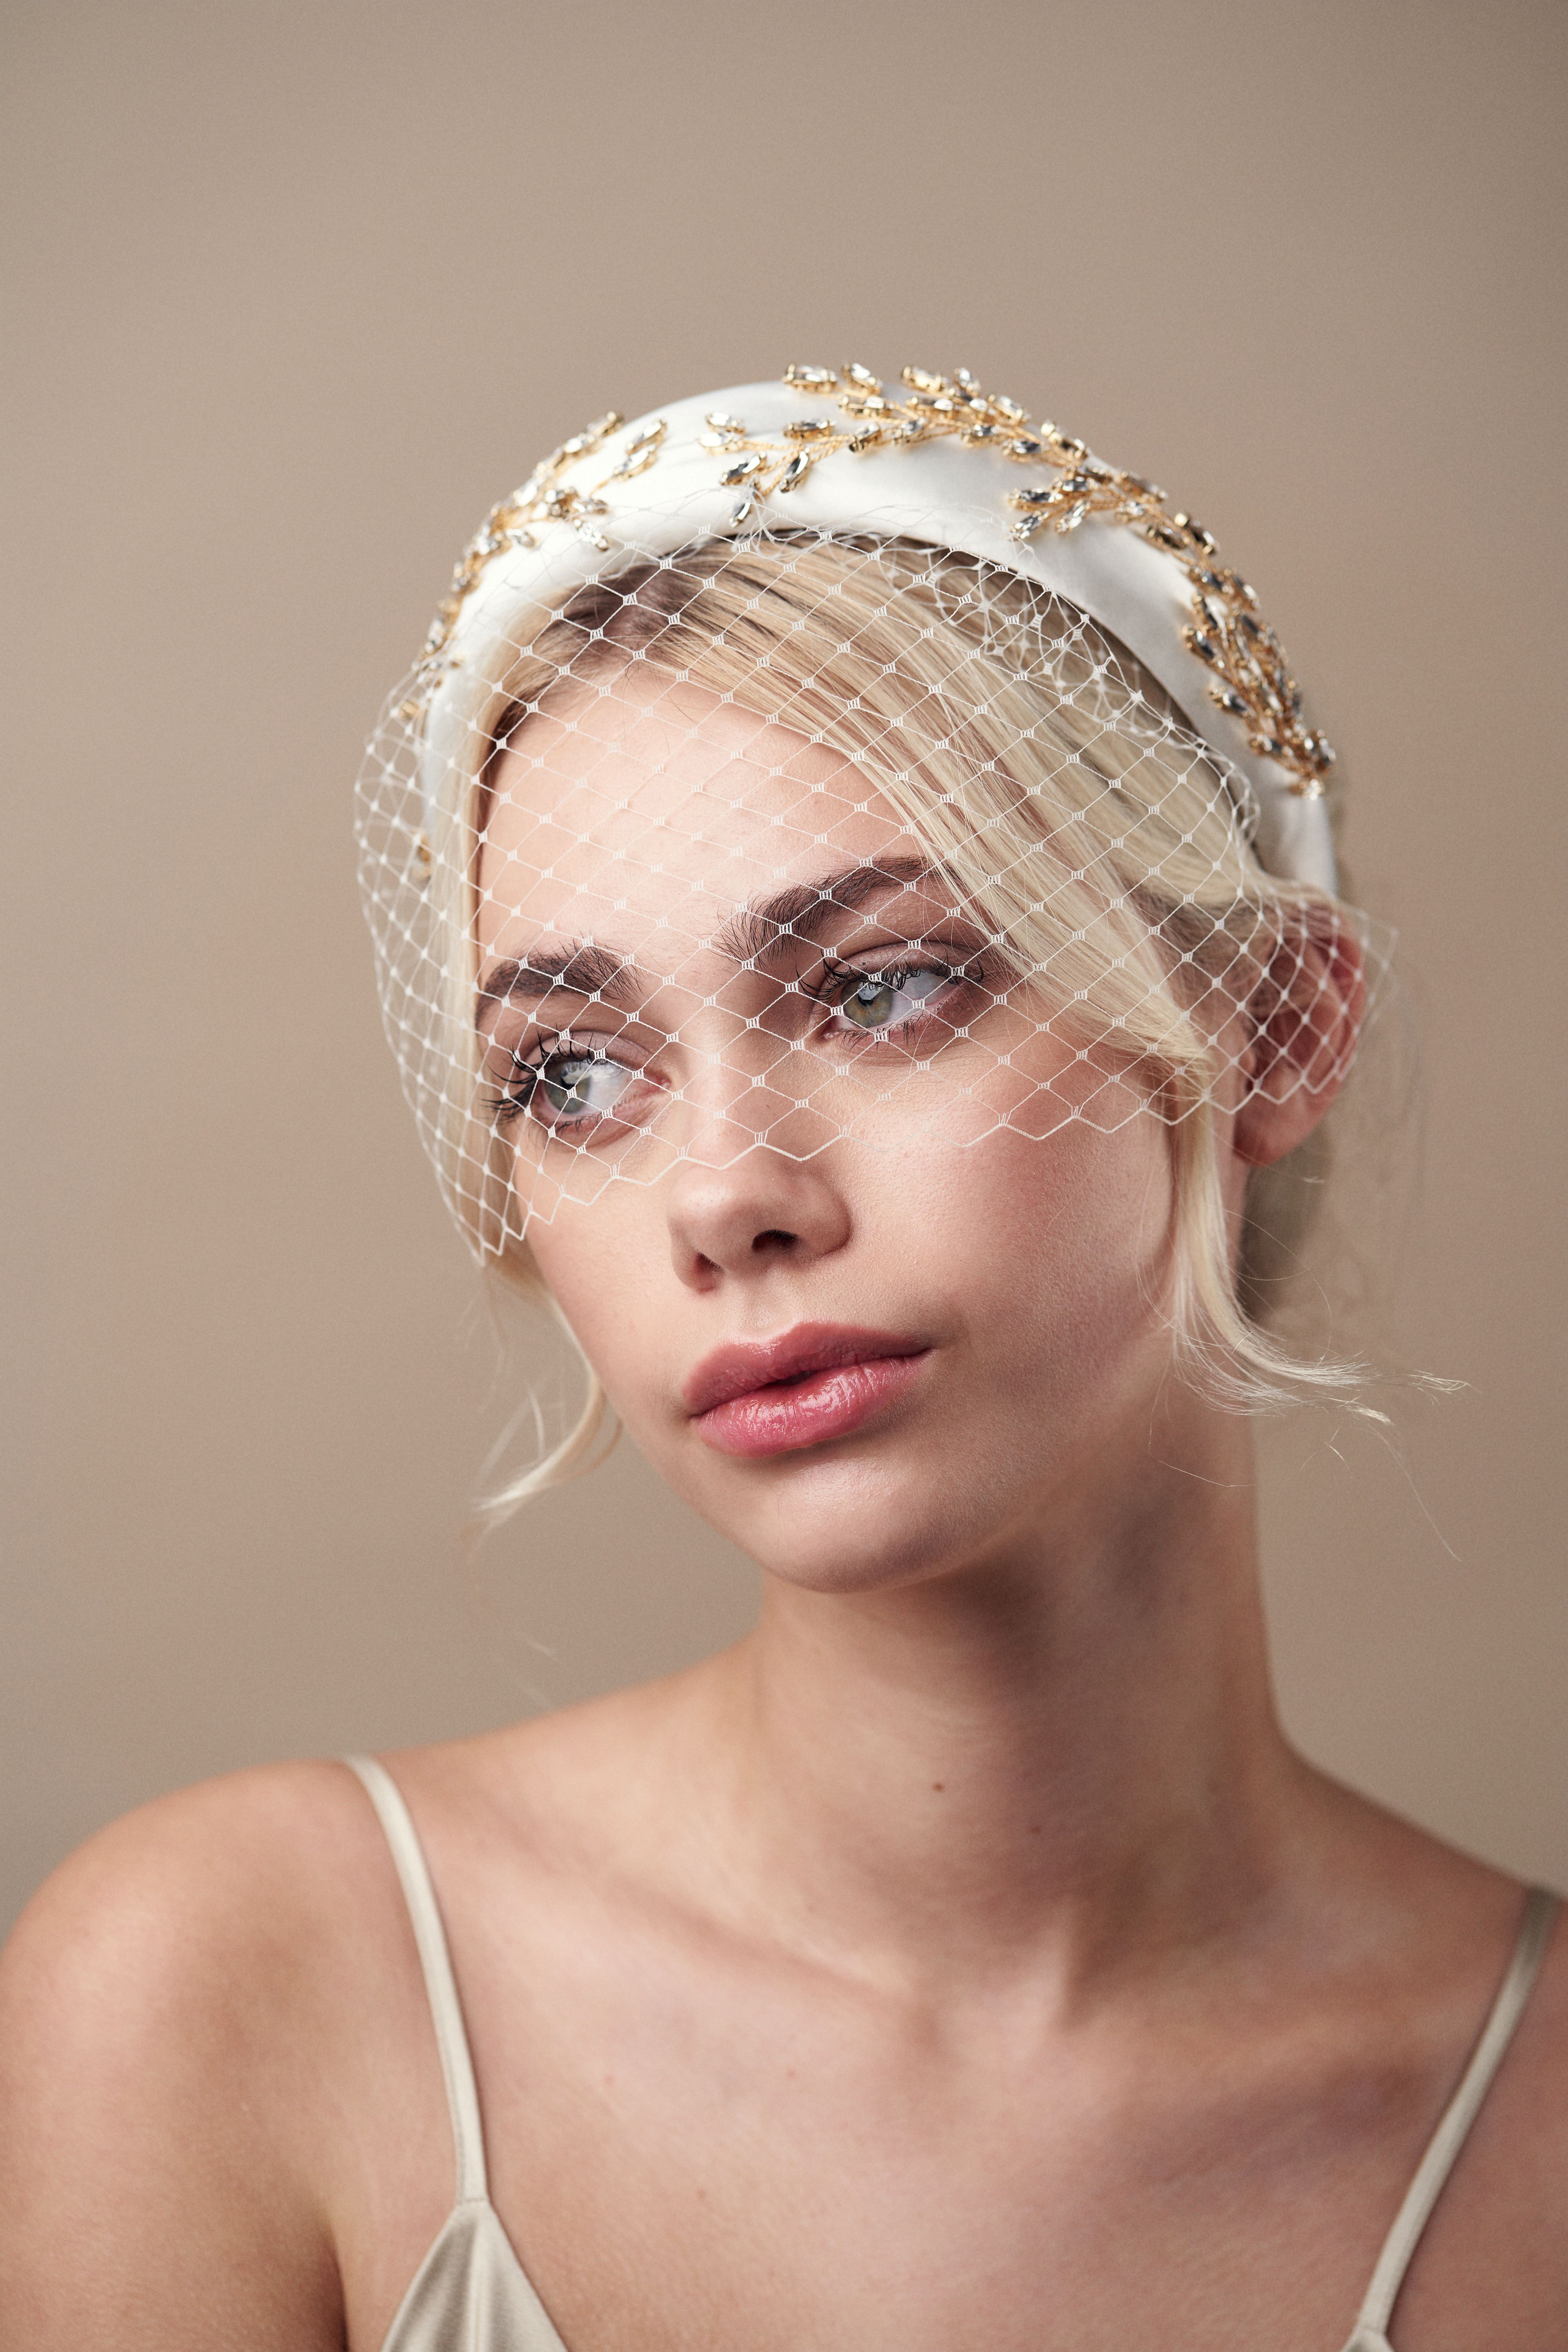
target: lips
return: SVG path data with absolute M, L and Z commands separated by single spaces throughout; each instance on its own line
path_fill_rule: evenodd
M 920 1338 L 841 1325 L 800 1325 L 771 1340 L 731 1344 L 703 1360 L 686 1384 L 681 1400 L 704 1442 L 727 1454 L 753 1456 L 799 1450 L 858 1430 L 909 1387 L 931 1350 Z

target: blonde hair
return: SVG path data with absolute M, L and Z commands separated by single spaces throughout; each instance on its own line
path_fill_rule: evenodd
M 1247 813 L 1162 688 L 1110 634 L 1016 573 L 915 542 L 776 533 L 738 546 L 726 540 L 636 566 L 576 593 L 522 648 L 500 646 L 487 676 L 469 681 L 466 751 L 447 764 L 433 810 L 436 949 L 444 971 L 445 1050 L 467 1076 L 438 1140 L 446 1191 L 479 1254 L 518 1292 L 549 1301 L 530 1249 L 507 1221 L 510 1152 L 478 1109 L 476 898 L 487 814 L 500 757 L 529 716 L 630 661 L 644 661 L 805 735 L 860 765 L 984 921 L 1051 1001 L 1053 1026 L 1079 1044 L 1125 1056 L 1168 1122 L 1173 1187 L 1170 1317 L 1182 1370 L 1231 1410 L 1269 1412 L 1317 1396 L 1350 1404 L 1368 1374 L 1360 1363 L 1296 1356 L 1268 1328 L 1315 1204 L 1326 1160 L 1320 1132 L 1275 1167 L 1249 1171 L 1238 1265 L 1233 1270 L 1210 1104 L 1222 1057 L 1200 1015 L 1205 1003 L 1249 1008 L 1256 1031 L 1289 999 L 1290 980 L 1342 930 L 1346 912 L 1323 891 L 1267 875 L 1247 847 Z M 480 1507 L 490 1524 L 595 1457 L 607 1404 L 591 1371 L 585 1406 L 563 1443 Z

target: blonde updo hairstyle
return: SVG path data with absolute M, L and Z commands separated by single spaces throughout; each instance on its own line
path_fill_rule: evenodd
M 551 1305 L 511 1207 L 510 1148 L 481 1107 L 475 911 L 487 817 L 500 758 L 535 711 L 554 710 L 637 661 L 704 688 L 858 762 L 1040 992 L 1058 1034 L 1127 1055 L 1167 1122 L 1174 1197 L 1169 1313 L 1182 1370 L 1230 1409 L 1260 1412 L 1325 1395 L 1354 1406 L 1365 1367 L 1292 1351 L 1275 1330 L 1327 1166 L 1322 1128 L 1276 1165 L 1249 1171 L 1238 1258 L 1232 1265 L 1211 1104 L 1220 1066 L 1212 1008 L 1247 1006 L 1256 1034 L 1289 1015 L 1292 976 L 1312 990 L 1349 914 L 1323 891 L 1265 873 L 1248 846 L 1245 812 L 1164 690 L 1109 632 L 1017 574 L 921 543 L 778 532 L 742 544 L 719 540 L 595 583 L 565 602 L 523 647 L 500 644 L 486 675 L 467 679 L 463 748 L 444 763 L 430 812 L 432 950 L 442 968 L 439 1052 L 459 1076 L 447 1093 L 437 1146 L 444 1189 L 479 1258 L 515 1293 Z M 490 1524 L 599 1456 L 608 1404 L 590 1370 L 585 1403 L 565 1439 L 479 1507 Z

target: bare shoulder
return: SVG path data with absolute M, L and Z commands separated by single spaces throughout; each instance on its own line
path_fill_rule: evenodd
M 57 2060 L 63 2045 L 111 2035 L 117 2048 L 149 2040 L 163 2060 L 217 2021 L 269 2006 L 290 2008 L 311 1975 L 334 1910 L 330 1891 L 367 1862 L 362 1797 L 338 1765 L 311 1763 L 263 1768 L 177 1791 L 114 1822 L 77 1850 L 33 1897 L 0 1957 L 0 2023 L 11 2063 L 45 2038 Z
M 363 1795 L 340 1766 L 272 1767 L 202 1785 L 141 1809 L 91 1838 L 39 1890 L 0 1957 L 0 2262 L 37 2347 L 87 2339 L 167 2347 L 238 2341 L 302 2347 L 341 2341 L 329 2215 L 331 2184 L 314 2156 L 310 2122 L 322 2097 L 322 2053 L 353 2047 L 339 2032 L 349 2001 L 343 1923 L 389 1899 Z

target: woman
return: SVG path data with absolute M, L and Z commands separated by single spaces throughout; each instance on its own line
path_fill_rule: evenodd
M 1365 1018 L 1366 931 L 1335 897 L 1330 762 L 1248 588 L 1161 493 L 958 374 L 884 387 L 861 370 L 808 371 L 578 436 L 489 518 L 366 768 L 361 840 L 391 1034 L 447 1196 L 483 1261 L 559 1312 L 591 1368 L 581 1421 L 491 1507 L 495 1516 L 591 1462 L 608 1402 L 659 1472 L 765 1570 L 756 1634 L 675 1679 L 442 1749 L 250 1773 L 162 1801 L 95 1839 L 37 1898 L 5 1963 L 5 2253 L 16 2343 L 615 2352 L 614 2347 L 1126 2347 L 1523 2352 L 1568 2342 L 1568 1956 L 1552 1906 L 1325 1780 L 1289 1751 L 1272 1708 L 1258 1596 L 1248 1413 L 1315 1392 L 1363 1409 L 1359 1367 L 1295 1355 L 1270 1328 L 1321 1171 L 1321 1132 Z

